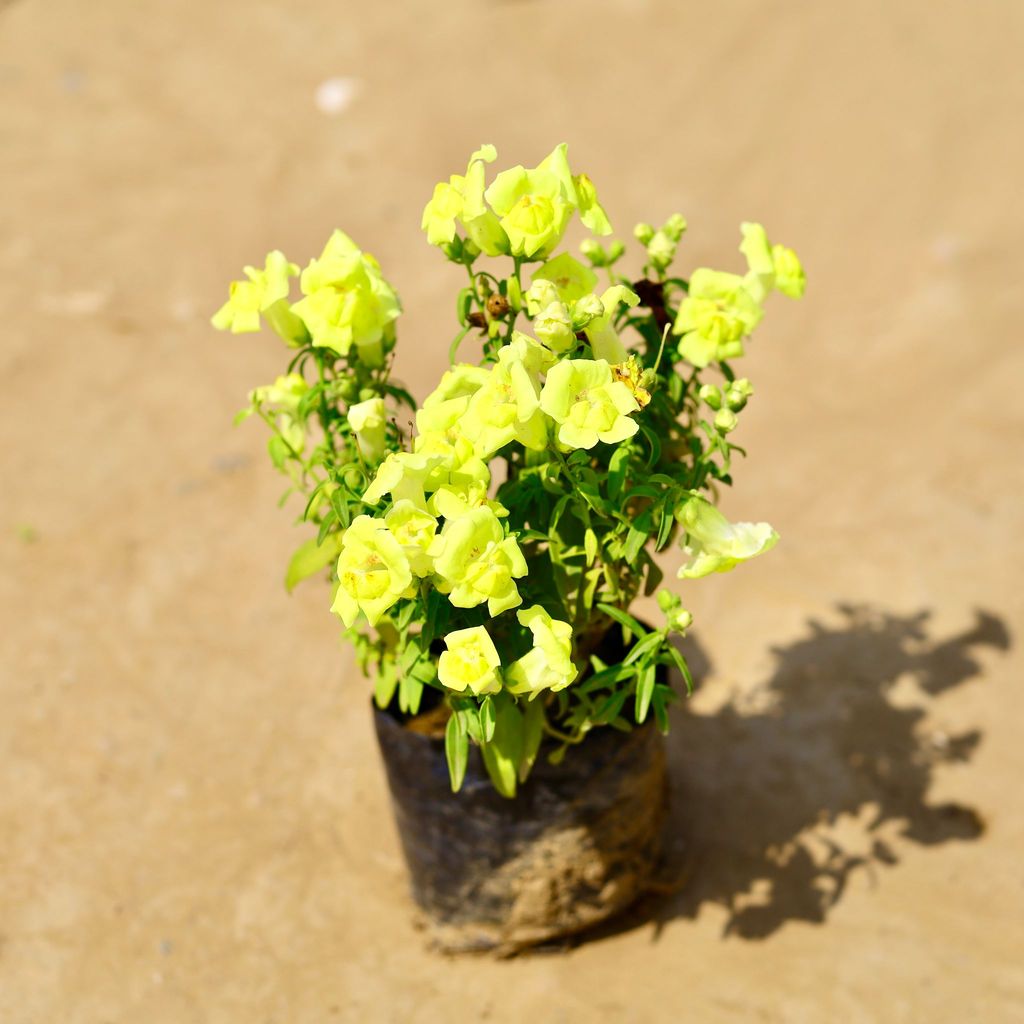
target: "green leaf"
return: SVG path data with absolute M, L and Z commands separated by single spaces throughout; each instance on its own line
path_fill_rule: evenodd
M 651 664 L 646 666 L 639 676 L 636 690 L 635 703 L 635 719 L 638 724 L 642 723 L 646 718 L 654 690 L 656 670 L 655 666 Z
M 325 514 L 324 518 L 319 527 L 317 538 L 317 543 L 321 545 L 337 521 L 337 519 L 332 508 Z
M 656 688 L 655 692 L 652 697 L 652 706 L 655 716 L 656 724 L 659 731 L 662 735 L 667 735 L 669 731 L 669 722 L 666 702 L 660 696 Z
M 687 663 L 680 651 L 671 643 L 667 645 L 668 653 L 676 667 L 678 668 L 683 677 L 688 694 L 693 693 L 694 685 L 692 676 Z
M 404 633 L 408 628 L 411 622 L 413 615 L 418 610 L 418 605 L 416 601 L 410 600 L 404 603 L 395 618 L 395 627 L 400 633 Z
M 466 326 L 473 299 L 473 290 L 467 286 L 458 293 L 457 302 L 457 318 L 461 326 Z
M 518 772 L 518 778 L 520 782 L 525 782 L 529 775 L 535 762 L 541 743 L 545 718 L 543 703 L 539 698 L 527 702 L 524 718 L 522 752 Z
M 554 534 L 558 524 L 564 511 L 572 497 L 572 494 L 564 494 L 556 504 L 551 516 L 550 523 L 550 534 Z
M 623 552 L 623 558 L 629 565 L 633 565 L 636 561 L 647 540 L 647 534 L 632 525 L 629 530 Z
M 285 440 L 276 434 L 268 439 L 268 451 L 273 464 L 276 468 L 281 469 L 289 456 L 289 448 Z
M 599 724 L 607 724 L 619 716 L 623 705 L 628 697 L 628 691 L 625 687 L 611 693 L 596 710 L 592 720 Z
M 593 529 L 588 527 L 585 534 L 585 551 L 588 565 L 592 565 L 596 559 L 599 548 L 598 539 Z
M 625 483 L 630 451 L 629 445 L 618 447 L 609 460 L 608 473 L 608 493 L 611 498 L 617 499 L 621 493 Z
M 639 638 L 647 636 L 647 631 L 636 619 L 626 612 L 614 606 L 604 603 L 599 603 L 597 606 L 599 610 L 603 612 Z
M 401 678 L 399 684 L 399 707 L 402 712 L 413 716 L 418 714 L 424 686 L 423 682 L 412 673 L 404 673 Z
M 475 705 L 471 705 L 462 712 L 462 715 L 465 727 L 471 739 L 478 744 L 482 744 L 483 740 L 479 717 L 478 709 Z
M 647 441 L 651 448 L 651 455 L 647 464 L 649 468 L 657 464 L 660 459 L 661 453 L 661 444 L 656 432 L 651 427 L 644 423 L 640 423 L 640 432 Z
M 393 664 L 386 667 L 382 665 L 378 671 L 374 685 L 374 699 L 378 708 L 385 709 L 391 702 L 398 684 L 398 679 Z
M 284 581 L 287 592 L 292 592 L 298 583 L 325 568 L 337 559 L 341 544 L 341 534 L 336 533 L 326 536 L 322 543 L 318 543 L 316 538 L 309 539 L 299 546 L 293 554 L 287 568 Z
M 496 718 L 494 702 L 490 696 L 487 696 L 480 705 L 479 718 L 482 735 L 485 742 L 490 742 L 494 736 L 496 725 Z
M 635 644 L 622 662 L 623 666 L 628 666 L 643 659 L 648 661 L 647 656 L 658 649 L 664 641 L 664 633 L 657 631 L 649 634 Z
M 524 724 L 522 715 L 511 698 L 503 694 L 495 700 L 495 728 L 492 740 L 481 745 L 481 751 L 486 769 L 497 791 L 507 798 L 515 797 L 518 767 L 522 758 Z
M 458 792 L 464 780 L 468 761 L 469 739 L 460 714 L 453 712 L 447 724 L 445 734 L 445 749 L 449 772 L 451 788 L 453 792 Z
M 655 545 L 655 550 L 660 551 L 668 541 L 675 523 L 674 517 L 672 513 L 673 496 L 669 494 L 662 506 L 662 514 Z

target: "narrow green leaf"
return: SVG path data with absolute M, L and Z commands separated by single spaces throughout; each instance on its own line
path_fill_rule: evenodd
M 672 514 L 673 498 L 670 494 L 662 505 L 662 512 L 661 519 L 655 545 L 655 550 L 658 551 L 662 550 L 669 539 L 675 524 L 674 514 Z
M 592 565 L 596 559 L 599 548 L 598 539 L 594 530 L 588 527 L 585 533 L 585 552 L 588 565 Z
M 614 606 L 604 603 L 600 603 L 596 606 L 601 611 L 640 638 L 647 635 L 647 630 L 632 616 L 628 613 Z
M 524 717 L 522 752 L 518 772 L 518 778 L 521 783 L 526 781 L 535 762 L 541 743 L 545 718 L 543 703 L 539 698 L 527 702 Z
M 624 548 L 623 556 L 625 561 L 631 565 L 636 562 L 640 552 L 644 546 L 647 540 L 647 534 L 634 526 L 630 528 Z
M 652 699 L 652 706 L 655 716 L 656 724 L 659 731 L 662 735 L 667 735 L 669 731 L 669 720 L 666 702 L 656 686 Z
M 458 713 L 453 713 L 447 724 L 445 734 L 445 748 L 452 792 L 458 792 L 464 780 L 468 761 L 469 741 L 467 732 Z
M 607 724 L 613 719 L 618 717 L 628 696 L 628 691 L 625 687 L 611 693 L 598 707 L 594 715 L 594 721 L 599 724 Z
M 481 745 L 481 751 L 486 769 L 497 791 L 503 796 L 510 798 L 515 797 L 518 769 L 523 749 L 523 717 L 510 697 L 501 694 L 501 700 L 495 700 L 495 728 L 492 740 Z
M 683 677 L 688 694 L 693 692 L 694 686 L 692 676 L 687 663 L 680 651 L 672 644 L 668 644 L 667 648 L 672 661 L 679 670 Z
M 268 439 L 268 452 L 273 464 L 276 468 L 281 469 L 289 455 L 289 449 L 287 444 L 279 435 L 274 435 Z
M 385 709 L 391 702 L 398 684 L 398 679 L 393 666 L 387 669 L 383 665 L 377 674 L 374 686 L 374 699 L 378 708 Z
M 621 493 L 625 483 L 630 453 L 629 445 L 618 447 L 609 460 L 608 473 L 608 493 L 613 500 L 618 498 Z
M 664 640 L 664 633 L 657 631 L 649 634 L 636 643 L 621 663 L 626 667 L 643 659 L 647 661 L 647 656 L 651 654 L 661 646 Z
M 308 539 L 296 549 L 290 560 L 286 571 L 284 583 L 287 591 L 292 592 L 298 583 L 325 568 L 337 559 L 341 544 L 341 534 L 335 533 L 324 538 L 323 543 L 318 544 L 316 538 Z
M 411 673 L 405 673 L 401 678 L 399 685 L 399 707 L 402 712 L 413 716 L 418 713 L 424 687 L 422 681 Z
M 494 702 L 490 696 L 486 696 L 480 706 L 479 717 L 482 735 L 485 742 L 490 742 L 494 736 L 496 725 L 496 716 Z
M 638 724 L 643 723 L 647 716 L 648 711 L 655 684 L 655 678 L 656 670 L 654 665 L 647 665 L 641 673 L 638 680 L 635 699 L 635 719 Z

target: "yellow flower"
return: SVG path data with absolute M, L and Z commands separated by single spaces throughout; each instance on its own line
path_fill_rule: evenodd
M 377 463 L 384 454 L 386 446 L 386 426 L 387 422 L 385 402 L 379 395 L 354 405 L 348 408 L 347 419 L 355 435 L 358 448 L 363 458 L 372 464 Z
M 378 468 L 374 479 L 361 498 L 368 505 L 378 504 L 387 493 L 396 501 L 406 498 L 421 508 L 426 508 L 425 491 L 430 490 L 429 478 L 446 460 L 444 454 L 416 453 L 401 451 L 389 454 Z
M 481 625 L 451 632 L 445 638 L 447 650 L 441 653 L 438 663 L 438 680 L 447 688 L 460 692 L 470 691 L 478 696 L 497 692 L 501 689 L 500 658 L 487 630 Z
M 703 368 L 713 361 L 727 359 L 743 354 L 742 339 L 754 329 L 764 314 L 761 306 L 748 289 L 746 280 L 734 274 L 701 268 L 694 271 L 690 279 L 688 294 L 679 307 L 673 331 L 682 335 L 679 345 L 679 354 L 697 368 Z
M 492 510 L 486 507 L 477 507 L 456 518 L 447 521 L 434 547 L 434 569 L 454 606 L 464 608 L 474 607 L 486 602 L 491 617 L 522 603 L 513 579 L 527 575 L 526 562 L 514 538 L 505 536 L 502 526 Z
M 385 346 L 393 341 L 395 320 L 402 311 L 397 295 L 381 274 L 377 260 L 361 251 L 349 237 L 340 231 L 335 231 L 318 259 L 314 259 L 302 273 L 300 283 L 304 297 L 292 309 L 306 324 L 314 345 L 328 348 L 342 355 L 348 355 L 354 345 L 361 360 L 371 366 L 383 365 Z
M 360 611 L 364 613 L 370 625 L 375 626 L 380 618 L 392 605 L 409 591 L 412 579 L 409 561 L 400 543 L 389 531 L 385 521 L 362 515 L 355 518 L 344 532 L 337 568 L 338 586 L 332 608 L 349 629 L 354 625 Z
M 500 223 L 509 240 L 511 255 L 529 258 L 542 258 L 557 246 L 577 205 L 577 193 L 567 165 L 565 144 L 561 144 L 536 168 L 528 170 L 521 165 L 499 173 L 485 192 L 487 201 L 500 219 Z
M 739 564 L 771 549 L 778 542 L 778 533 L 766 522 L 754 523 L 744 522 L 732 524 L 709 502 L 699 497 L 692 497 L 677 513 L 677 518 L 685 532 L 683 549 L 687 559 L 678 572 L 679 578 L 699 578 L 713 573 L 729 571 Z
M 804 271 L 799 259 L 793 250 L 781 245 L 770 245 L 763 225 L 744 221 L 741 225 L 742 241 L 739 249 L 747 258 L 749 271 L 745 279 L 747 288 L 757 301 L 762 301 L 769 290 L 773 287 L 789 297 L 798 298 L 803 295 L 805 284 Z
M 604 360 L 573 359 L 557 363 L 548 373 L 540 399 L 541 408 L 558 424 L 557 440 L 567 448 L 591 448 L 599 442 L 616 443 L 634 435 L 640 427 L 628 414 L 638 411 L 640 406 L 628 387 L 620 381 L 614 380 L 610 364 Z
M 288 261 L 281 251 L 275 250 L 267 255 L 263 271 L 249 265 L 243 268 L 248 280 L 231 282 L 228 301 L 210 319 L 214 327 L 234 333 L 257 332 L 260 328 L 261 314 L 278 334 L 293 347 L 303 343 L 308 337 L 304 324 L 291 310 L 288 303 L 289 278 L 299 274 L 299 268 Z
M 603 312 L 589 319 L 584 330 L 595 358 L 606 360 L 611 363 L 621 363 L 627 359 L 627 351 L 611 323 L 621 303 L 631 308 L 638 304 L 640 298 L 632 290 L 623 285 L 614 285 L 603 292 L 600 301 Z
M 428 552 L 436 534 L 437 520 L 427 512 L 416 506 L 414 502 L 407 499 L 403 499 L 395 502 L 384 518 L 387 529 L 400 545 L 408 560 L 412 572 L 418 577 L 426 577 L 432 570 L 432 561 Z
M 558 299 L 568 306 L 594 290 L 597 284 L 597 275 L 588 267 L 582 264 L 568 253 L 562 253 L 545 263 L 533 273 L 531 280 L 532 284 L 544 281 L 550 282 L 556 290 Z
M 579 673 L 571 658 L 572 648 L 572 629 L 569 623 L 553 619 L 543 607 L 536 605 L 517 612 L 518 621 L 532 631 L 534 646 L 528 653 L 513 663 L 508 670 L 508 691 L 518 694 L 528 694 L 532 701 L 543 690 L 559 691 L 571 684 Z
M 471 398 L 461 422 L 461 430 L 473 443 L 479 456 L 486 458 L 513 440 L 517 440 L 526 447 L 535 450 L 543 449 L 547 442 L 547 428 L 539 406 L 538 370 L 526 364 L 531 360 L 538 360 L 542 357 L 529 346 L 543 349 L 536 341 L 521 334 L 516 342 L 500 349 L 499 362 L 491 367 L 487 381 Z
M 484 201 L 485 164 L 496 160 L 496 151 L 493 145 L 484 145 L 472 155 L 465 175 L 452 175 L 447 182 L 437 183 L 432 197 L 424 209 L 421 226 L 426 233 L 430 244 L 439 246 L 451 243 L 456 236 L 456 220 L 461 220 L 470 239 L 484 252 L 492 256 L 508 252 L 509 242 L 494 213 L 486 208 Z

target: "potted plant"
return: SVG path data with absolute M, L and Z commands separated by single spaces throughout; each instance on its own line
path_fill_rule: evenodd
M 442 948 L 508 950 L 582 929 L 626 906 L 647 884 L 656 861 L 667 786 L 659 734 L 668 730 L 673 669 L 690 689 L 690 672 L 673 640 L 692 620 L 675 591 L 663 588 L 656 553 L 677 541 L 683 548 L 682 580 L 725 571 L 773 547 L 778 537 L 767 523 L 729 523 L 713 504 L 719 487 L 732 482 L 733 432 L 753 389 L 732 370 L 773 289 L 797 298 L 804 289 L 804 273 L 793 251 L 769 242 L 760 224 L 742 224 L 743 274 L 698 268 L 685 279 L 671 270 L 687 221 L 676 213 L 659 228 L 640 223 L 633 233 L 645 253 L 639 277 L 620 272 L 624 243 L 585 240 L 581 260 L 558 248 L 574 216 L 596 237 L 612 231 L 589 177 L 571 172 L 564 143 L 531 170 L 518 165 L 486 180 L 496 149 L 486 144 L 471 156 L 466 172 L 437 185 L 423 213 L 422 229 L 461 274 L 449 368 L 420 405 L 391 374 L 400 301 L 375 260 L 339 230 L 302 272 L 278 250 L 234 284 L 213 325 L 239 333 L 269 326 L 292 351 L 285 375 L 252 392 L 240 419 L 256 415 L 270 428 L 269 456 L 303 504 L 298 519 L 310 529 L 286 568 L 286 588 L 317 574 L 331 579 L 333 609 L 373 685 L 376 725 L 415 894 Z M 665 620 L 655 627 L 630 614 L 634 598 L 655 594 Z

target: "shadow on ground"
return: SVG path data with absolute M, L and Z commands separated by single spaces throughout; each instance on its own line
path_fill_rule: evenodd
M 841 604 L 839 624 L 826 626 L 811 620 L 806 637 L 774 651 L 776 668 L 761 686 L 708 715 L 678 714 L 667 744 L 673 789 L 666 870 L 669 880 L 665 893 L 653 894 L 615 925 L 614 932 L 653 920 L 659 927 L 674 917 L 693 918 L 708 903 L 726 910 L 725 934 L 763 940 L 791 920 L 822 924 L 843 894 L 852 873 L 897 865 L 900 842 L 930 845 L 978 839 L 985 828 L 979 813 L 971 807 L 928 799 L 934 771 L 939 765 L 970 760 L 982 739 L 977 729 L 950 735 L 925 729 L 926 714 L 942 706 L 935 699 L 980 674 L 976 653 L 985 648 L 1008 650 L 1011 640 L 1005 622 L 991 613 L 979 612 L 971 629 L 942 639 L 931 635 L 928 612 L 899 615 Z M 694 644 L 686 651 L 698 677 L 710 669 L 702 650 Z

